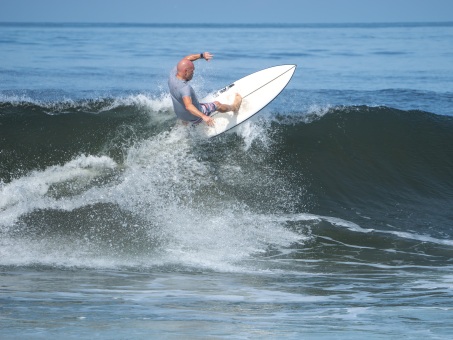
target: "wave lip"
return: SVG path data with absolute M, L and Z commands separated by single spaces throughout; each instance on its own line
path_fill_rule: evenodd
M 19 115 L 48 114 L 53 115 L 73 113 L 98 113 L 114 111 L 118 109 L 131 108 L 138 110 L 142 109 L 151 112 L 163 112 L 168 111 L 172 108 L 171 99 L 168 94 L 154 95 L 142 93 L 120 96 L 91 98 L 89 99 L 73 99 L 69 97 L 64 93 L 55 95 L 57 98 L 52 97 L 48 100 L 42 99 L 40 93 L 20 94 L 14 93 L 10 94 L 0 93 L 0 116 L 10 114 Z

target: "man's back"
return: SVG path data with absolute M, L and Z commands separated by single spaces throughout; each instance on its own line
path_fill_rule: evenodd
M 199 109 L 200 109 L 200 105 L 195 93 L 191 86 L 187 83 L 189 82 L 179 79 L 176 75 L 176 68 L 174 68 L 171 73 L 168 82 L 168 84 L 175 112 L 177 117 L 185 121 L 196 121 L 198 118 L 193 115 L 188 111 L 186 109 L 182 98 L 185 96 L 191 97 L 193 105 Z

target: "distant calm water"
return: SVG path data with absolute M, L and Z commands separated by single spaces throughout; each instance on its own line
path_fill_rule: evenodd
M 448 339 L 453 331 L 453 23 L 429 24 L 267 25 L 0 24 L 0 339 L 148 339 L 152 338 L 181 339 L 263 338 L 268 339 Z M 214 61 L 197 61 L 193 85 L 201 97 L 257 70 L 280 64 L 298 64 L 294 78 L 280 96 L 253 119 L 231 133 L 206 141 L 195 138 L 188 129 L 176 124 L 166 84 L 171 67 L 184 55 L 206 51 L 214 53 Z

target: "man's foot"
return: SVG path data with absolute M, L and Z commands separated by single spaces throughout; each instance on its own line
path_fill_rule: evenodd
M 233 105 L 233 110 L 235 114 L 238 114 L 238 112 L 242 102 L 242 96 L 240 94 L 236 93 L 235 99 Z

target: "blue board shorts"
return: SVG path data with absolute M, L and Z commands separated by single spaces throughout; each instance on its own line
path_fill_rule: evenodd
M 206 115 L 209 116 L 218 109 L 215 103 L 213 102 L 209 103 L 200 103 L 201 108 L 201 112 Z M 201 121 L 202 123 L 202 118 L 200 118 L 193 122 L 193 124 L 199 124 Z

